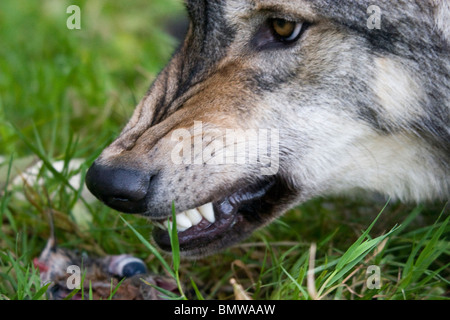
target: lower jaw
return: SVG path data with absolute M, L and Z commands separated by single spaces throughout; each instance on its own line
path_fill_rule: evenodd
M 205 247 L 207 247 L 213 243 L 222 242 L 221 239 L 227 235 L 227 231 L 230 231 L 237 224 L 242 223 L 243 217 L 236 213 L 234 214 L 230 214 L 226 216 L 216 217 L 216 221 L 213 223 L 203 220 L 198 225 L 191 227 L 188 231 L 178 232 L 178 239 L 180 247 L 180 251 L 190 255 L 189 252 L 203 251 Z M 160 248 L 166 251 L 171 251 L 171 244 L 168 231 L 157 227 L 153 230 L 153 237 Z M 213 204 L 214 212 L 218 212 L 218 204 Z
M 284 189 L 282 189 L 282 184 L 276 182 L 276 179 L 269 179 L 261 183 L 247 187 L 213 204 L 216 220 L 213 224 L 205 220 L 187 230 L 182 232 L 178 232 L 178 239 L 180 246 L 180 252 L 183 256 L 190 257 L 195 257 L 207 255 L 240 241 L 247 237 L 255 230 L 273 219 L 273 214 L 274 202 Z M 166 251 L 171 251 L 171 245 L 168 231 L 155 227 L 153 233 L 153 238 L 160 248 Z

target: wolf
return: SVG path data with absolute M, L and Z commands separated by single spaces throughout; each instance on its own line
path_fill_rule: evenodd
M 181 252 L 184 257 L 199 257 L 211 254 L 246 238 L 255 230 L 268 224 L 291 208 L 314 197 L 364 190 L 383 194 L 402 201 L 423 201 L 449 198 L 450 23 L 450 6 L 447 0 L 371 1 L 355 0 L 186 0 L 185 5 L 190 22 L 186 37 L 138 105 L 128 123 L 115 141 L 104 150 L 87 172 L 86 183 L 90 191 L 107 205 L 121 212 L 141 214 L 155 223 L 153 239 L 164 250 L 171 250 L 168 231 L 173 204 Z M 202 155 L 205 148 L 215 146 L 210 155 L 224 154 L 238 145 L 237 139 L 225 139 L 226 130 L 260 130 L 277 130 L 278 143 L 270 146 L 267 154 L 278 154 L 277 170 L 268 175 L 260 172 L 268 163 L 260 156 L 253 157 L 254 161 L 210 161 Z M 174 149 L 188 160 L 173 162 Z M 259 140 L 249 140 L 244 149 L 260 144 Z M 192 148 L 190 153 L 179 147 L 180 143 Z M 184 140 L 174 134 L 184 129 Z M 203 130 L 193 130 L 200 122 Z

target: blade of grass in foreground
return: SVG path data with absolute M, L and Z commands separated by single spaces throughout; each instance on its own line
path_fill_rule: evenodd
M 174 203 L 172 203 L 172 223 L 169 223 L 168 226 L 170 239 L 172 252 L 173 262 L 173 267 L 176 274 L 178 274 L 179 267 L 180 263 L 180 257 L 179 244 L 176 220 L 176 212 Z
M 112 289 L 113 287 L 113 280 L 111 277 L 110 290 L 110 297 L 109 295 L 108 300 L 112 300 L 113 296 L 115 295 L 119 288 L 122 284 L 123 282 L 126 278 L 124 276 L 124 278 L 120 280 L 118 284 L 116 285 L 114 289 Z
M 198 300 L 205 300 L 198 288 L 196 284 L 192 278 L 191 276 L 190 281 L 191 279 L 191 284 L 195 292 L 196 296 Z
M 45 293 L 46 295 L 47 290 L 52 283 L 50 282 L 40 288 L 32 298 L 32 300 L 38 300 L 42 298 L 45 298 Z
M 186 299 L 181 283 L 179 276 L 180 256 L 179 251 L 179 247 L 178 236 L 176 228 L 176 219 L 175 208 L 172 204 L 172 222 L 168 224 L 168 230 L 171 243 L 173 262 L 173 270 L 161 255 L 156 248 L 149 243 L 138 231 L 134 228 L 121 216 L 120 217 L 135 234 L 139 239 L 155 256 L 161 263 L 163 267 L 167 270 L 171 277 L 175 279 L 177 284 L 178 289 L 181 294 L 180 299 Z M 164 294 L 171 299 L 176 299 L 179 297 L 174 297 L 173 293 L 153 285 L 143 280 L 147 284 L 153 287 Z
M 448 230 L 448 226 L 450 222 L 450 215 L 444 221 L 437 229 L 439 218 L 433 226 L 429 228 L 411 253 L 405 265 L 400 283 L 398 289 L 398 291 L 406 290 L 418 282 L 423 275 L 429 273 L 432 275 L 434 274 L 428 270 L 429 266 L 442 254 L 447 250 L 447 243 L 443 241 L 442 236 Z M 429 275 L 423 280 L 419 282 L 423 285 L 433 277 Z M 422 249 L 420 253 L 418 252 Z
M 164 299 L 171 300 L 185 300 L 184 296 L 180 296 L 173 292 L 160 287 L 153 284 L 149 282 L 143 278 L 140 279 L 140 280 L 147 285 L 157 290 L 164 295 L 162 295 L 158 296 Z
M 171 276 L 175 279 L 175 274 L 169 265 L 154 246 L 150 244 L 148 240 L 146 239 L 132 226 L 121 216 L 120 217 L 122 220 L 133 232 L 149 251 L 160 261 L 162 265 Z
M 38 270 L 30 263 L 27 263 L 24 255 L 19 256 L 17 252 L 13 253 L 9 251 L 0 252 L 0 267 L 6 266 L 8 271 L 4 274 L 0 268 L 0 278 L 4 278 L 8 282 L 8 286 L 4 288 L 0 285 L 0 290 L 2 294 L 10 290 L 15 292 L 7 298 L 13 300 L 30 300 L 28 299 L 36 300 L 45 298 L 45 290 L 41 288 L 41 283 Z M 10 270 L 11 276 L 9 273 Z
M 178 233 L 176 225 L 176 214 L 175 205 L 176 204 L 172 203 L 172 223 L 168 223 L 169 234 L 171 245 L 173 261 L 173 266 L 175 274 L 175 279 L 182 298 L 186 299 L 180 280 L 179 276 L 180 256 Z
M 398 229 L 398 225 L 386 234 L 373 239 L 369 239 L 369 233 L 385 209 L 388 203 L 385 206 L 371 224 L 366 230 L 348 249 L 339 260 L 334 270 L 327 278 L 318 292 L 318 296 L 321 297 L 325 289 L 329 288 L 339 280 L 375 248 L 385 239 Z

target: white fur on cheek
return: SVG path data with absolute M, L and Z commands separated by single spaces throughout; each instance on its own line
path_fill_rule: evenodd
M 357 120 L 323 111 L 314 111 L 305 116 L 302 127 L 303 135 L 308 138 L 303 141 L 308 143 L 301 160 L 295 165 L 295 173 L 298 180 L 311 196 L 327 194 L 337 194 L 349 192 L 356 188 L 379 192 L 397 199 L 419 201 L 446 196 L 448 190 L 444 171 L 440 176 L 436 174 L 436 164 L 428 153 L 426 145 L 415 137 L 400 134 L 396 135 L 380 135 L 367 124 Z
M 397 124 L 406 123 L 422 115 L 423 111 L 420 104 L 420 99 L 422 92 L 420 85 L 414 81 L 414 77 L 411 75 L 394 60 L 387 58 L 377 58 L 374 60 L 376 69 L 375 70 L 376 74 L 374 91 L 377 95 L 381 106 L 383 114 L 386 118 Z

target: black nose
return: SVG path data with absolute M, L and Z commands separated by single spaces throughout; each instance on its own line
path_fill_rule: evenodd
M 146 197 L 149 189 L 150 175 L 137 170 L 111 167 L 101 165 L 94 163 L 88 170 L 85 181 L 88 188 L 95 196 L 107 205 L 116 210 L 127 213 L 143 213 L 147 210 Z

